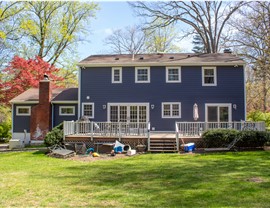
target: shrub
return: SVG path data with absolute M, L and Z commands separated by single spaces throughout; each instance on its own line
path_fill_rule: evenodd
M 237 146 L 242 147 L 262 147 L 266 141 L 267 139 L 268 132 L 264 132 L 249 130 L 245 130 L 247 131 L 241 131 L 239 135 L 239 143 L 238 141 Z
M 63 123 L 62 123 L 52 129 L 49 133 L 47 133 L 46 137 L 45 135 L 44 143 L 47 147 L 52 146 L 56 144 L 62 144 L 63 142 Z
M 239 131 L 232 129 L 215 129 L 211 130 L 208 130 L 203 133 L 202 137 L 206 147 L 209 148 L 211 148 L 220 147 L 230 143 L 231 142 L 238 136 L 239 132 Z
M 216 129 L 214 130 L 209 130 L 203 133 L 202 137 L 206 147 L 210 148 L 221 147 L 227 145 L 232 142 L 235 138 L 238 138 L 239 140 L 236 144 L 237 147 L 254 147 L 252 148 L 258 147 L 262 147 L 268 140 L 270 143 L 270 132 L 264 132 L 251 130 L 239 131 L 232 129 Z
M 8 121 L 5 121 L 1 123 L 0 124 L 0 142 L 8 142 L 11 137 L 12 136 L 10 131 L 11 129 L 11 121 L 7 120 Z

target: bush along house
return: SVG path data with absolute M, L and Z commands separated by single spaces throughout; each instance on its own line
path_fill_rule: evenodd
M 39 89 L 30 89 L 12 100 L 13 112 L 13 138 L 22 138 L 25 129 L 27 133 L 27 140 L 43 140 L 45 134 L 53 127 L 64 121 L 68 121 L 64 125 L 65 137 L 83 134 L 93 141 L 93 137 L 99 133 L 104 137 L 114 133 L 118 135 L 134 135 L 144 128 L 143 132 L 182 132 L 184 128 L 191 129 L 195 126 L 182 127 L 190 123 L 205 124 L 199 127 L 200 132 L 206 128 L 205 123 L 229 123 L 234 121 L 239 122 L 246 119 L 245 100 L 245 88 L 244 61 L 230 53 L 203 54 L 181 53 L 173 54 L 151 54 L 129 55 L 93 55 L 79 62 L 79 88 L 59 89 L 50 90 L 50 80 L 41 80 Z M 89 122 L 88 126 L 78 127 L 76 120 L 83 117 Z M 82 141 L 77 137 L 77 141 Z

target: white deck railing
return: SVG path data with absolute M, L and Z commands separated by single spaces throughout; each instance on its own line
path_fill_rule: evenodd
M 114 122 L 101 122 L 79 121 L 64 121 L 64 125 L 63 129 L 64 133 L 64 137 L 68 135 L 77 135 L 98 136 L 110 136 L 114 137 L 131 136 L 148 136 L 149 132 L 149 123 L 142 122 L 138 123 L 134 123 Z
M 211 129 L 234 129 L 242 131 L 243 130 L 250 130 L 265 131 L 265 122 L 257 122 L 242 121 L 238 122 L 176 122 L 176 131 L 177 137 L 181 135 L 182 136 L 201 136 L 204 131 Z

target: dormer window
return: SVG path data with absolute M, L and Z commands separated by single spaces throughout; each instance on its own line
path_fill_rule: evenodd
M 122 68 L 120 67 L 113 67 L 112 70 L 112 83 L 122 83 Z

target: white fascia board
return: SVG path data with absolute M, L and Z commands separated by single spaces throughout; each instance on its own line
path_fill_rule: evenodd
M 237 62 L 229 63 L 231 62 L 226 63 L 222 62 L 199 62 L 191 63 L 173 62 L 174 63 L 166 62 L 161 62 L 163 63 L 155 62 L 150 62 L 138 63 L 134 63 L 130 62 L 132 63 L 95 63 L 87 64 L 80 63 L 76 65 L 79 66 L 83 68 L 88 67 L 119 67 L 120 64 L 123 67 L 127 66 L 128 67 L 132 66 L 134 67 L 141 66 L 145 67 L 146 66 L 176 66 L 174 65 L 183 66 L 236 66 L 236 65 L 240 66 L 244 66 L 245 64 L 242 62 Z
M 36 101 L 12 101 L 9 103 L 14 104 L 37 104 L 40 102 Z
M 51 103 L 56 104 L 76 104 L 79 102 L 77 101 L 71 100 L 69 101 L 51 101 Z

